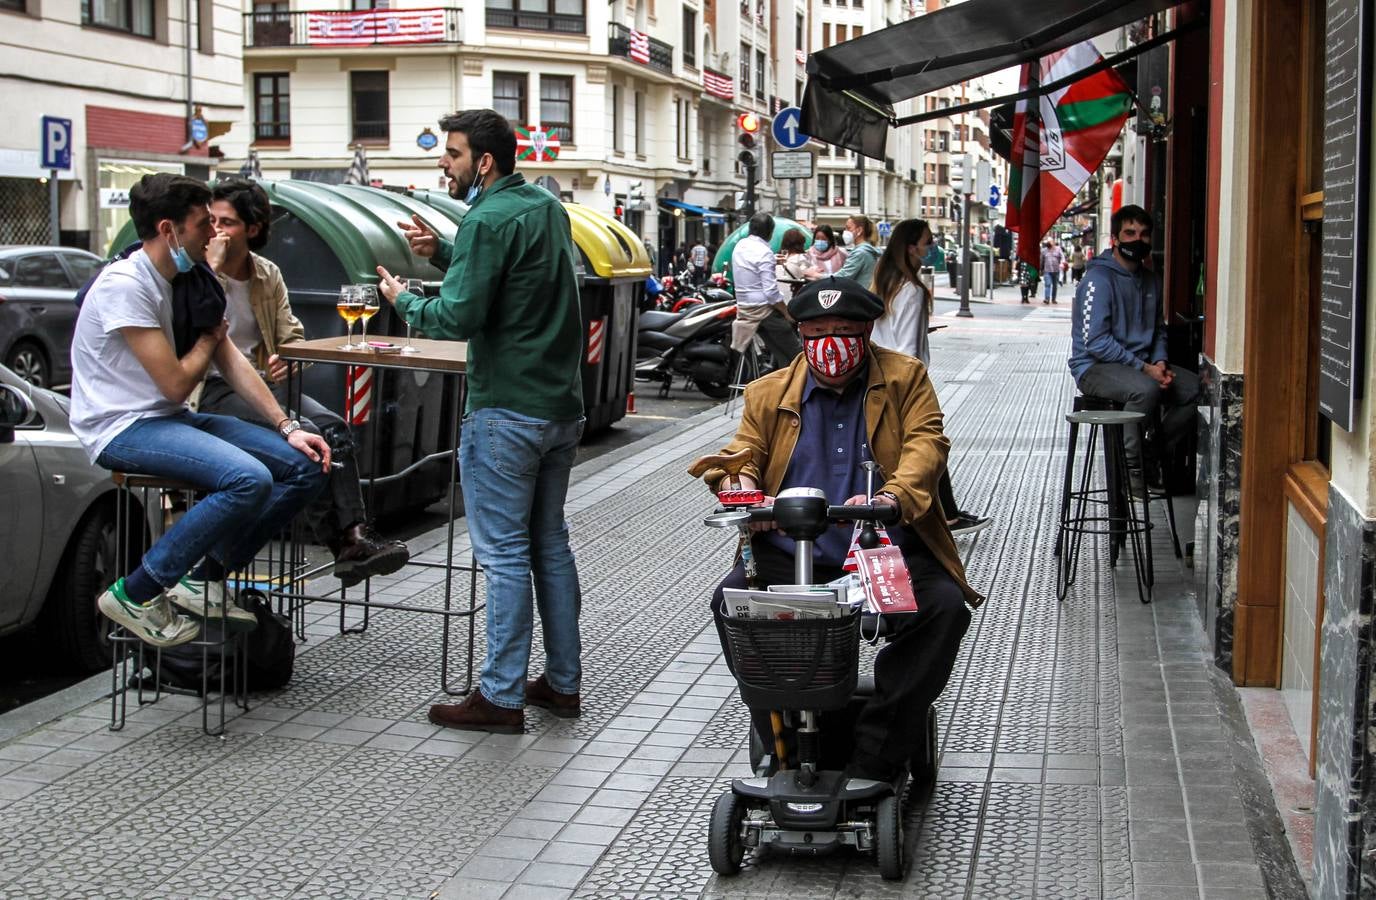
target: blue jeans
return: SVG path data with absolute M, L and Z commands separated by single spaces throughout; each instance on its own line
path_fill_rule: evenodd
M 259 549 L 321 491 L 328 479 L 319 466 L 269 428 L 234 418 L 188 411 L 165 417 L 143 418 L 125 428 L 101 453 L 96 462 L 111 470 L 170 478 L 194 485 L 209 494 L 196 504 L 143 555 L 142 567 L 160 586 L 171 587 L 207 554 L 231 572 L 248 564 Z
M 1055 299 L 1058 283 L 1059 272 L 1055 271 L 1048 271 L 1043 275 L 1044 287 L 1044 300 L 1050 300 Z
M 474 411 L 464 418 L 459 452 L 463 497 L 474 554 L 483 568 L 487 589 L 486 611 L 487 653 L 480 677 L 480 691 L 491 704 L 512 709 L 523 708 L 533 629 L 532 582 L 542 624 L 546 657 L 545 676 L 551 689 L 568 695 L 580 691 L 581 675 L 579 621 L 581 593 L 564 510 L 570 474 L 584 420 L 545 421 L 502 409 L 487 408 Z

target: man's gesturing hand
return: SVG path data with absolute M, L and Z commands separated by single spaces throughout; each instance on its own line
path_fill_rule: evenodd
M 405 285 L 388 271 L 385 267 L 379 265 L 375 268 L 380 278 L 379 291 L 388 302 L 394 305 L 399 294 L 405 291 Z
M 438 249 L 438 237 L 435 233 L 417 214 L 413 214 L 410 222 L 401 221 L 397 223 L 407 240 L 411 250 L 414 255 L 425 258 L 431 258 Z

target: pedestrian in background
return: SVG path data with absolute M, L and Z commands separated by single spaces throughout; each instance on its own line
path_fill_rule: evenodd
M 1044 241 L 1040 257 L 1040 270 L 1042 274 L 1044 283 L 1043 304 L 1057 303 L 1058 281 L 1063 259 L 1060 249 L 1049 238 Z
M 1070 266 L 1072 281 L 1077 283 L 1083 278 L 1085 271 L 1087 262 L 1087 258 L 1083 239 L 1076 241 L 1070 257 Z
M 757 330 L 769 352 L 776 368 L 787 367 L 803 348 L 794 328 L 786 306 L 792 294 L 778 283 L 777 258 L 770 244 L 774 228 L 774 219 L 769 213 L 758 212 L 749 219 L 747 236 L 736 243 L 731 256 L 731 267 L 737 303 L 737 312 L 732 331 L 732 350 L 738 353 L 744 352 Z
M 813 231 L 813 244 L 808 253 L 809 259 L 809 269 L 805 276 L 810 280 L 835 274 L 845 262 L 848 254 L 845 250 L 838 246 L 835 234 L 830 225 L 822 224 L 815 227 Z
M 878 241 L 877 228 L 867 216 L 855 215 L 847 218 L 842 236 L 844 242 L 849 249 L 846 261 L 834 274 L 838 277 L 850 278 L 863 285 L 871 284 L 874 268 L 880 253 L 876 245 Z
M 558 199 L 514 171 L 516 137 L 505 116 L 483 108 L 446 116 L 438 123 L 448 136 L 439 164 L 449 179 L 449 193 L 470 206 L 451 243 L 438 237 L 419 217 L 400 224 L 413 251 L 446 271 L 437 297 L 413 295 L 381 265 L 382 292 L 406 321 L 431 337 L 468 341 L 468 397 L 459 450 L 465 511 L 475 555 L 485 575 L 487 651 L 478 686 L 461 704 L 434 704 L 428 713 L 432 724 L 467 730 L 520 734 L 524 729 L 524 705 L 537 705 L 566 718 L 580 715 L 580 585 L 564 513 L 569 478 L 583 424 L 581 369 L 583 337 L 569 218 Z M 533 626 L 532 581 L 543 630 L 546 670 L 537 679 L 527 680 Z
M 895 224 L 888 244 L 876 265 L 871 291 L 883 301 L 884 311 L 874 323 L 870 341 L 877 346 L 903 353 L 921 360 L 925 369 L 930 367 L 930 352 L 928 336 L 930 317 L 934 309 L 934 298 L 920 277 L 921 262 L 932 246 L 932 234 L 928 223 L 919 219 L 908 219 Z M 990 519 L 961 511 L 956 503 L 949 473 L 944 469 L 938 483 L 938 494 L 947 524 L 954 536 L 972 533 L 988 526 Z
M 796 294 L 802 285 L 806 283 L 805 275 L 808 269 L 808 256 L 806 252 L 806 235 L 801 231 L 790 227 L 781 238 L 779 260 L 776 274 L 780 283 L 786 285 L 791 295 Z

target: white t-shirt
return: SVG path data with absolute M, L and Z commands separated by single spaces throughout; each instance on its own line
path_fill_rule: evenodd
M 877 346 L 897 351 L 917 358 L 929 364 L 928 313 L 924 296 L 914 284 L 906 283 L 896 293 L 887 311 L 875 322 L 870 341 Z
M 247 357 L 252 358 L 253 349 L 261 342 L 261 334 L 250 303 L 250 281 L 239 281 L 232 278 L 226 278 L 226 317 L 229 322 L 227 336 L 233 345 Z
M 756 235 L 749 235 L 735 244 L 731 259 L 732 276 L 736 299 L 739 306 L 757 306 L 789 301 L 789 296 L 778 284 L 776 271 L 777 259 L 769 243 Z
M 125 327 L 154 327 L 162 329 L 169 343 L 173 344 L 172 285 L 164 279 L 141 249 L 127 259 L 108 264 L 86 296 L 78 316 L 71 347 L 72 375 L 70 425 L 93 463 L 112 440 L 134 422 L 147 417 L 172 415 L 186 409 L 185 405 L 168 400 L 132 352 L 119 329 Z

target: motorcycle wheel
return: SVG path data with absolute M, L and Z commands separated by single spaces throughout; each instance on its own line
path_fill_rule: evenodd
M 718 400 L 728 399 L 730 393 L 730 382 L 701 378 L 694 378 L 694 383 L 698 389 L 711 399 Z

